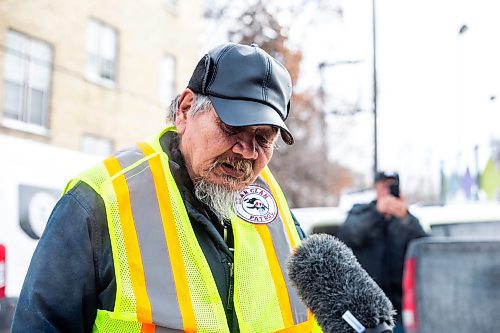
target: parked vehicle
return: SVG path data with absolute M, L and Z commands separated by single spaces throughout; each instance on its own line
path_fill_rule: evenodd
M 494 230 L 498 230 L 496 224 L 500 224 L 500 203 L 496 202 L 489 202 L 473 203 L 450 204 L 442 206 L 438 205 L 422 205 L 416 204 L 409 207 L 410 212 L 417 217 L 418 217 L 422 226 L 427 232 L 433 236 L 452 236 L 456 237 L 460 236 L 475 237 L 491 237 Z M 347 215 L 347 210 L 337 207 L 308 207 L 304 208 L 295 208 L 291 210 L 300 223 L 302 228 L 306 234 L 318 233 L 322 232 L 335 235 L 337 229 L 344 221 Z
M 412 213 L 419 218 L 421 225 L 433 236 L 439 236 L 456 237 L 461 236 L 483 238 L 489 238 L 495 234 L 488 231 L 497 230 L 500 222 L 500 203 L 496 202 L 470 202 L 468 203 L 461 203 L 449 204 L 442 206 L 431 206 L 413 205 L 409 208 Z
M 496 332 L 500 324 L 500 301 L 500 240 L 468 240 L 463 238 L 445 237 L 431 237 L 415 240 L 410 244 L 407 254 L 403 283 L 403 308 L 402 312 L 404 325 L 407 333 L 424 333 L 447 332 L 459 333 L 480 332 Z
M 346 211 L 343 210 L 337 207 L 309 207 L 305 208 L 296 208 L 292 209 L 292 212 L 300 224 L 302 229 L 306 235 L 317 233 L 325 233 L 335 235 L 338 227 L 342 224 L 346 216 Z
M 49 216 L 67 181 L 89 166 L 98 162 L 98 157 L 27 140 L 0 135 L 0 155 L 2 159 L 0 166 L 0 243 L 3 247 L 5 255 L 0 260 L 0 333 L 8 332 L 10 326 L 15 305 L 34 250 L 47 222 Z

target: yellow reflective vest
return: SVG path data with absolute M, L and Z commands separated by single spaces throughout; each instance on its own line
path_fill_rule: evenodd
M 175 129 L 168 128 L 147 142 L 139 143 L 133 148 L 117 153 L 73 180 L 67 185 L 66 192 L 80 180 L 88 184 L 103 198 L 106 209 L 108 227 L 110 235 L 117 287 L 114 311 L 98 310 L 94 325 L 94 332 L 179 332 L 230 333 L 224 309 L 209 266 L 197 241 L 181 196 L 169 169 L 168 156 L 161 148 L 159 140 L 164 133 Z M 241 333 L 293 332 L 297 333 L 313 331 L 314 319 L 292 287 L 286 272 L 286 260 L 299 243 L 300 239 L 283 194 L 270 171 L 266 167 L 254 184 L 243 190 L 234 206 L 234 213 L 231 220 L 234 236 L 234 305 Z

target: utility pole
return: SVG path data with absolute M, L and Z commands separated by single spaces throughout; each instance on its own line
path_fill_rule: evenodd
M 372 36 L 373 56 L 372 60 L 373 70 L 373 116 L 374 133 L 373 144 L 373 177 L 378 170 L 378 135 L 377 112 L 377 88 L 376 53 L 376 12 L 375 1 L 377 0 L 372 0 Z

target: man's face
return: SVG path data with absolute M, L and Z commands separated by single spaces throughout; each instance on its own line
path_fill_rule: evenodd
M 193 116 L 183 108 L 181 99 L 179 110 L 176 119 L 176 126 L 181 138 L 180 149 L 185 159 L 189 174 L 194 183 L 201 179 L 213 184 L 222 186 L 231 191 L 238 191 L 253 183 L 259 174 L 271 159 L 278 130 L 268 125 L 260 126 L 232 127 L 224 124 L 218 117 L 213 108 L 208 111 L 200 111 Z
M 375 183 L 375 189 L 376 197 L 378 198 L 390 195 L 390 185 L 394 183 L 396 181 L 393 179 L 388 179 L 380 180 Z

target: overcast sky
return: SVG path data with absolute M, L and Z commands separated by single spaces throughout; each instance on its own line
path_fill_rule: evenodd
M 381 165 L 409 168 L 414 173 L 434 167 L 433 174 L 439 160 L 444 160 L 446 169 L 471 167 L 474 144 L 480 146 L 480 168 L 485 165 L 489 150 L 488 144 L 500 122 L 500 110 L 498 102 L 500 83 L 500 45 L 498 41 L 500 36 L 499 1 L 478 0 L 440 1 L 422 0 L 420 1 L 378 1 L 378 52 L 380 80 L 380 142 Z M 464 23 L 469 28 L 459 35 L 460 28 Z
M 444 161 L 446 170 L 465 170 L 466 165 L 473 169 L 473 146 L 479 145 L 480 168 L 484 166 L 489 155 L 489 142 L 492 137 L 499 137 L 500 111 L 500 19 L 500 3 L 492 0 L 442 0 L 398 1 L 376 0 L 379 143 L 379 164 L 380 168 L 400 170 L 409 187 L 432 186 L 437 189 L 440 161 Z M 359 171 L 369 175 L 372 165 L 373 120 L 371 112 L 371 72 L 372 56 L 371 1 L 349 0 L 340 3 L 344 11 L 343 19 L 333 22 L 320 17 L 326 23 L 307 37 L 308 44 L 306 58 L 311 64 L 321 61 L 364 60 L 359 64 L 329 66 L 325 74 L 332 100 L 360 100 L 364 112 L 348 120 L 344 117 L 331 117 L 333 136 L 344 135 L 341 141 L 333 139 L 332 156 Z M 316 80 L 318 75 L 311 66 L 307 71 L 308 82 Z M 465 24 L 469 28 L 459 35 L 460 27 Z M 305 29 L 297 25 L 296 30 Z

